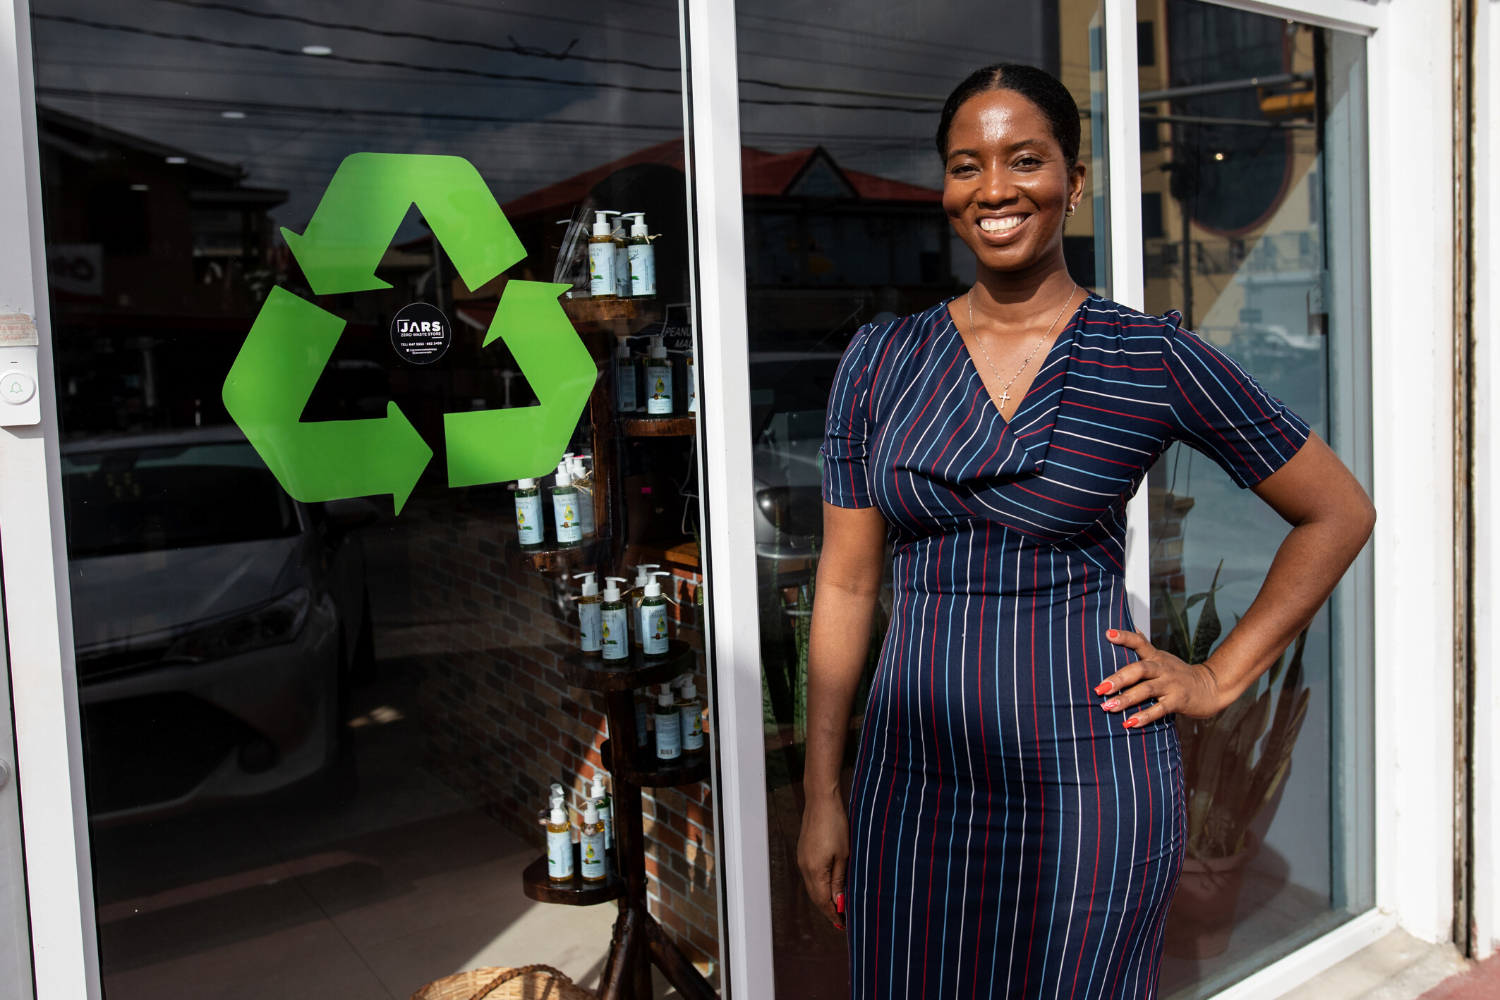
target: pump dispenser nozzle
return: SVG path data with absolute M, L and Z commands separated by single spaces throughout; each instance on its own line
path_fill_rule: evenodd
M 563 460 L 557 465 L 556 480 L 558 487 L 568 487 L 571 483 L 571 477 L 567 460 Z
M 595 210 L 594 214 L 596 217 L 592 230 L 593 236 L 610 236 L 613 228 L 607 217 L 610 216 L 618 216 L 620 212 L 605 210 Z
M 630 237 L 639 237 L 650 236 L 645 221 L 645 213 L 641 212 L 631 212 L 629 213 L 621 213 L 621 217 L 634 220 L 630 229 Z
M 663 577 L 673 577 L 672 573 L 665 571 L 657 571 L 650 574 L 644 586 L 644 597 L 649 598 L 662 597 L 662 590 L 658 578 Z
M 662 335 L 652 335 L 650 339 L 649 357 L 653 359 L 665 359 L 667 356 L 667 351 L 664 345 Z
M 637 587 L 645 587 L 650 580 L 653 574 L 651 571 L 659 570 L 660 564 L 648 564 L 636 564 L 637 575 L 634 585 Z
M 584 582 L 581 586 L 582 596 L 589 597 L 597 595 L 599 592 L 595 571 L 590 571 L 573 575 L 573 579 L 583 578 Z
M 606 584 L 603 597 L 606 603 L 616 602 L 621 599 L 621 593 L 619 588 L 616 583 L 623 584 L 627 582 L 626 578 L 608 576 L 605 578 Z

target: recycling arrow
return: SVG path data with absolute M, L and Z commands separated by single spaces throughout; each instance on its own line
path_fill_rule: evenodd
M 393 401 L 383 418 L 305 423 L 299 418 L 344 329 L 344 321 L 278 286 L 268 296 L 226 378 L 222 396 L 229 413 L 287 492 L 299 501 L 314 502 L 391 492 L 399 514 L 433 453 Z M 522 245 L 473 165 L 458 157 L 418 154 L 355 153 L 341 162 L 303 235 L 281 230 L 315 294 L 324 295 L 391 287 L 374 274 L 409 207 L 416 203 L 469 289 L 478 288 L 524 257 Z M 597 368 L 557 300 L 567 285 L 515 280 L 508 282 L 482 346 L 503 337 L 538 398 L 540 406 L 444 415 L 450 486 L 475 485 L 543 475 L 558 463 L 594 383 Z
M 345 321 L 279 287 L 272 289 L 226 379 L 222 397 L 231 416 L 289 495 L 305 503 L 391 492 L 398 514 L 433 453 L 394 402 L 387 403 L 387 416 L 380 418 L 302 423 L 299 418 L 345 326 Z
M 524 249 L 486 184 L 470 162 L 452 155 L 353 153 L 341 162 L 302 236 L 283 228 L 282 233 L 315 294 L 321 295 L 387 288 L 391 285 L 375 277 L 375 271 L 411 205 L 415 203 L 468 287 L 474 290 L 526 256 Z
M 535 406 L 450 413 L 444 415 L 449 485 L 454 487 L 541 477 L 554 470 L 567 445 L 597 377 L 597 368 L 557 299 L 571 285 L 514 280 L 508 282 L 481 347 L 501 337 L 526 376 L 541 405 Z

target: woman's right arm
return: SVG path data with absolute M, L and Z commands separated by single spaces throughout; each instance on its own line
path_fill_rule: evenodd
M 804 777 L 805 805 L 797 856 L 809 896 L 837 927 L 843 928 L 843 918 L 837 911 L 834 898 L 843 893 L 849 848 L 848 820 L 840 786 L 844 750 L 855 697 L 864 668 L 884 566 L 886 522 L 876 507 L 849 509 L 825 503 L 823 543 L 818 570 L 808 655 L 807 731 Z

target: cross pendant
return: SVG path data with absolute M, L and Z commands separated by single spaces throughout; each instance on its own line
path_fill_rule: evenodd
M 1003 412 L 1003 408 L 1008 402 L 1010 398 L 1008 391 L 1008 389 L 1005 389 L 997 401 L 997 410 Z

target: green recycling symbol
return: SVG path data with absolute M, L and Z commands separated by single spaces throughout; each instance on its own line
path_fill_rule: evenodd
M 382 418 L 302 422 L 300 416 L 343 331 L 345 321 L 280 287 L 271 290 L 226 378 L 222 396 L 228 412 L 286 491 L 298 501 L 312 502 L 391 493 L 398 514 L 434 454 L 393 401 Z M 409 207 L 415 202 L 468 288 L 476 289 L 525 257 L 523 246 L 476 169 L 467 160 L 449 155 L 363 153 L 352 154 L 340 164 L 303 235 L 281 230 L 315 295 L 327 295 L 391 287 L 374 274 Z M 570 285 L 513 279 L 508 281 L 481 347 L 503 338 L 539 400 L 538 406 L 450 413 L 443 415 L 450 488 L 543 476 L 557 465 L 596 380 L 596 366 L 557 299 Z

